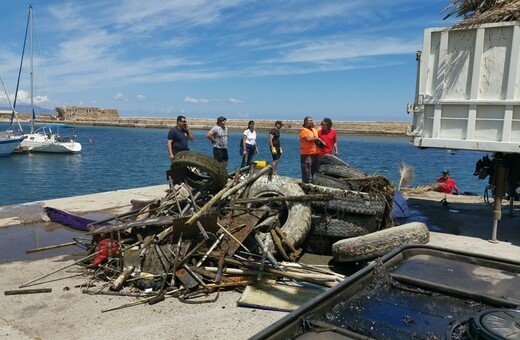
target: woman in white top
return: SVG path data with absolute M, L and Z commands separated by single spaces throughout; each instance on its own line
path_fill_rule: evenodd
M 249 166 L 251 164 L 254 154 L 259 152 L 257 147 L 256 140 L 256 132 L 254 128 L 255 122 L 251 120 L 248 123 L 248 128 L 244 131 L 243 136 L 241 143 L 242 162 L 241 167 Z

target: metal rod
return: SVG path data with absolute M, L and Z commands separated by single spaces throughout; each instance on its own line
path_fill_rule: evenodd
M 12 290 L 6 291 L 5 290 L 4 295 L 11 295 L 28 294 L 47 293 L 48 293 L 52 292 L 52 288 L 40 288 L 38 289 L 30 289 L 16 290 Z
M 221 228 L 226 234 L 234 240 L 243 248 L 248 252 L 250 252 L 250 250 L 244 245 L 224 227 L 217 222 L 217 226 Z
M 211 246 L 201 259 L 197 262 L 196 267 L 200 267 L 204 261 L 205 261 L 208 256 L 218 245 L 222 240 L 224 236 L 224 234 L 221 234 L 218 238 Z
M 36 252 L 49 250 L 56 249 L 69 246 L 76 245 L 79 243 L 75 241 L 74 242 L 70 242 L 64 243 L 48 246 L 30 249 L 26 251 L 27 254 Z
M 32 280 L 25 283 L 19 286 L 19 288 L 23 288 L 33 283 L 49 276 L 65 269 L 84 261 L 93 257 L 101 253 L 103 251 L 99 251 L 92 254 L 78 260 L 66 266 L 56 270 Z

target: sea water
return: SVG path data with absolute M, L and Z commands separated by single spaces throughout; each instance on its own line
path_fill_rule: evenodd
M 40 153 L 18 154 L 0 158 L 0 206 L 109 191 L 162 184 L 166 184 L 166 171 L 169 167 L 169 157 L 167 149 L 167 129 L 108 127 L 78 126 L 75 131 L 83 148 L 80 154 L 48 154 Z M 408 137 L 392 137 L 358 136 L 347 134 L 339 134 L 338 141 L 341 159 L 369 174 L 380 174 L 386 176 L 397 186 L 400 176 L 400 167 L 405 164 L 412 168 L 415 175 L 411 187 L 434 183 L 444 169 L 449 169 L 461 192 L 469 192 L 482 195 L 487 184 L 487 180 L 478 180 L 473 174 L 476 161 L 486 154 L 482 152 L 436 149 L 419 149 L 411 145 Z M 278 174 L 297 178 L 301 177 L 298 134 L 285 132 L 282 128 L 281 139 L 283 154 L 277 168 Z M 243 132 L 229 132 L 229 161 L 227 169 L 230 173 L 239 166 L 242 160 L 238 145 Z M 212 156 L 212 145 L 206 138 L 207 131 L 194 130 L 194 140 L 189 145 L 191 150 L 202 152 Z M 257 132 L 257 141 L 259 152 L 253 159 L 272 161 L 268 141 L 268 132 Z M 8 124 L 0 123 L 0 130 L 5 130 Z

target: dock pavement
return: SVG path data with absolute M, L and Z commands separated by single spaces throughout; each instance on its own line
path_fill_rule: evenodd
M 287 314 L 283 312 L 237 307 L 237 302 L 241 295 L 233 291 L 221 292 L 216 302 L 201 304 L 185 304 L 172 298 L 155 305 L 140 305 L 105 313 L 101 311 L 136 300 L 130 297 L 89 295 L 80 293 L 80 286 L 87 283 L 73 266 L 27 288 L 52 288 L 52 293 L 42 294 L 0 296 L 0 339 L 89 339 L 109 336 L 113 338 L 143 337 L 154 338 L 215 339 L 244 339 L 252 336 Z M 489 242 L 493 232 L 492 209 L 480 196 L 446 196 L 432 191 L 416 195 L 408 195 L 407 200 L 410 211 L 410 219 L 426 223 L 431 230 L 429 244 L 443 248 L 520 261 L 520 203 L 516 202 L 511 210 L 504 201 L 502 212 L 502 218 L 497 227 L 497 243 Z M 45 205 L 80 215 L 89 213 L 118 214 L 131 210 L 131 200 L 142 200 L 159 199 L 165 196 L 167 185 L 160 185 L 151 187 L 123 190 L 0 207 L 0 226 L 6 228 L 10 226 L 28 224 L 37 220 Z M 0 287 L 2 291 L 13 290 L 28 281 L 72 264 L 76 258 L 65 255 L 33 261 L 19 261 L 0 264 Z M 446 198 L 447 204 L 442 204 L 442 198 Z

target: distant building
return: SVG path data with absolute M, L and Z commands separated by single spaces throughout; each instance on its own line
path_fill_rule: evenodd
M 0 118 L 5 118 L 3 119 L 10 118 L 12 114 L 12 110 L 0 110 Z
M 118 110 L 114 109 L 109 109 L 93 107 L 65 106 L 67 107 L 61 107 L 56 109 L 58 115 L 61 120 L 88 120 L 111 119 L 118 119 L 119 115 Z

